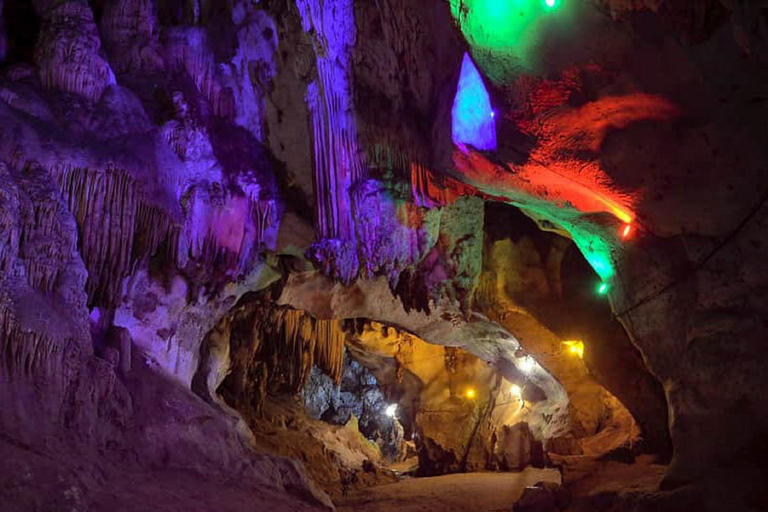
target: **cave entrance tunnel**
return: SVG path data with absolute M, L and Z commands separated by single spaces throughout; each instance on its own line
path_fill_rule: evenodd
M 519 208 L 500 202 L 487 202 L 485 210 L 483 273 L 479 290 L 493 290 L 476 296 L 475 306 L 514 335 L 527 350 L 565 386 L 572 404 L 579 401 L 583 385 L 578 378 L 571 388 L 568 368 L 560 368 L 559 360 L 550 356 L 566 349 L 578 353 L 581 370 L 589 375 L 587 380 L 606 390 L 623 404 L 633 417 L 641 434 L 640 451 L 657 455 L 660 461 L 668 461 L 672 455 L 667 402 L 662 384 L 648 369 L 639 350 L 633 344 L 624 327 L 614 315 L 607 297 L 599 292 L 600 278 L 574 242 L 557 231 L 544 230 Z
M 471 339 L 464 348 L 433 344 L 396 325 L 364 318 L 320 320 L 304 311 L 276 305 L 275 297 L 255 292 L 244 297 L 211 334 L 207 346 L 226 347 L 230 364 L 209 389 L 247 419 L 258 446 L 305 462 L 311 476 L 333 497 L 353 483 L 386 481 L 392 470 L 422 476 L 481 470 L 518 470 L 530 466 L 543 466 L 562 456 L 620 453 L 630 458 L 643 451 L 669 457 L 670 447 L 663 387 L 645 368 L 642 358 L 614 317 L 605 298 L 594 292 L 595 273 L 571 241 L 544 230 L 514 207 L 498 203 L 486 203 L 483 266 L 473 307 L 514 335 L 522 347 L 566 392 L 561 396 L 548 396 L 508 360 L 487 361 L 471 353 Z

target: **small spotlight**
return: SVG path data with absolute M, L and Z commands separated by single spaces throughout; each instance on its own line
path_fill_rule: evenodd
M 495 118 L 495 114 L 496 115 L 495 111 L 492 110 L 491 113 L 491 118 Z
M 475 397 L 475 390 L 471 388 L 470 388 L 466 391 L 465 395 L 467 398 L 472 399 Z
M 547 7 L 551 8 L 555 6 L 556 0 L 545 0 L 545 3 Z
M 522 398 L 522 390 L 520 386 L 514 383 L 511 387 L 511 395 L 519 399 Z
M 601 295 L 605 295 L 608 291 L 609 287 L 608 283 L 603 282 L 599 284 L 597 289 L 597 293 Z
M 621 237 L 624 239 L 628 239 L 632 233 L 633 229 L 632 225 L 630 224 L 625 224 L 621 231 Z
M 397 404 L 389 404 L 385 409 L 385 414 L 389 417 L 395 418 L 397 411 Z
M 528 356 L 526 356 L 520 364 L 520 370 L 526 374 L 530 373 L 533 369 L 535 364 L 535 362 L 532 357 Z
M 583 358 L 584 350 L 584 342 L 577 340 L 570 340 L 561 342 L 568 347 L 568 351 L 572 354 L 578 356 L 579 358 Z

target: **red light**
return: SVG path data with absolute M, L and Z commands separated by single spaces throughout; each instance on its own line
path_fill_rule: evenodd
M 629 238 L 632 232 L 632 225 L 630 224 L 625 224 L 621 232 L 621 237 L 625 239 Z

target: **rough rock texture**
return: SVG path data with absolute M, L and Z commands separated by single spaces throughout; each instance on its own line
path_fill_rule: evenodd
M 651 116 L 656 122 L 612 124 L 614 128 L 628 127 L 612 134 L 604 130 L 612 121 L 585 124 L 603 134 L 590 149 L 581 145 L 592 137 L 587 134 L 545 159 L 537 152 L 537 161 L 568 166 L 572 172 L 582 168 L 567 162 L 574 154 L 585 163 L 597 164 L 620 189 L 643 190 L 636 202 L 638 232 L 633 242 L 621 243 L 595 218 L 585 233 L 565 218 L 565 206 L 549 216 L 575 237 L 592 239 L 592 251 L 607 243 L 617 270 L 611 295 L 614 310 L 643 354 L 648 369 L 663 382 L 669 405 L 674 458 L 665 486 L 696 481 L 703 497 L 709 484 L 727 481 L 735 485 L 731 506 L 742 509 L 759 500 L 754 484 L 756 466 L 763 453 L 764 411 L 764 374 L 756 370 L 764 364 L 765 354 L 756 341 L 765 329 L 762 311 L 763 280 L 756 268 L 764 243 L 765 147 L 751 142 L 765 132 L 763 104 L 765 70 L 757 60 L 743 58 L 732 31 L 738 24 L 711 32 L 704 43 L 685 47 L 650 14 L 631 16 L 628 32 L 586 9 L 575 19 L 580 29 L 569 35 L 573 56 L 567 64 L 553 49 L 538 56 L 551 75 L 593 57 L 598 67 L 614 69 L 613 78 L 576 88 L 552 104 L 535 104 L 542 127 L 569 111 L 586 123 L 590 105 L 597 106 L 606 99 L 651 92 L 676 111 L 678 120 L 662 115 L 664 108 L 658 103 Z M 506 170 L 491 170 L 477 153 L 456 157 L 464 178 L 485 191 L 534 208 L 556 187 L 525 191 Z M 597 39 L 604 49 L 606 38 L 617 38 L 608 52 L 594 52 Z M 724 478 L 723 467 L 738 468 L 739 477 Z M 580 246 L 589 261 L 590 247 Z M 540 127 L 533 134 L 541 138 Z
M 353 415 L 358 419 L 359 430 L 366 438 L 378 445 L 383 457 L 389 462 L 398 462 L 404 457 L 406 449 L 403 436 L 403 428 L 396 418 L 397 408 L 393 410 L 392 415 L 387 414 L 387 407 L 390 406 L 375 377 L 363 366 L 346 355 L 340 386 L 336 386 L 332 379 L 314 367 L 310 378 L 301 393 L 307 415 L 334 424 L 347 424 Z
M 474 312 L 468 321 L 464 319 L 456 304 L 445 306 L 429 314 L 413 311 L 407 312 L 382 279 L 374 281 L 359 281 L 350 287 L 335 284 L 314 273 L 304 273 L 291 276 L 282 291 L 279 302 L 302 308 L 318 316 L 332 316 L 338 318 L 365 318 L 392 325 L 397 325 L 415 334 L 424 341 L 437 345 L 462 348 L 497 370 L 499 374 L 513 382 L 526 378 L 531 390 L 531 398 L 538 401 L 537 413 L 548 416 L 550 420 L 542 423 L 541 435 L 558 436 L 568 429 L 567 412 L 567 397 L 559 383 L 521 349 L 519 343 L 505 329 Z
M 91 101 L 97 101 L 108 86 L 115 84 L 115 76 L 109 64 L 100 54 L 101 43 L 91 8 L 85 0 L 71 0 L 56 3 L 40 11 L 42 25 L 35 51 L 35 61 L 38 67 L 41 82 L 47 87 L 77 94 Z
M 568 492 L 559 485 L 551 482 L 539 482 L 532 486 L 526 487 L 521 497 L 515 503 L 513 507 L 513 512 L 556 512 L 560 510 L 565 510 L 569 503 L 569 499 Z
M 526 385 L 524 378 L 512 381 L 495 367 L 487 365 L 475 356 L 461 349 L 430 344 L 417 337 L 377 323 L 356 321 L 348 342 L 350 354 L 373 372 L 398 405 L 398 417 L 403 423 L 408 437 L 412 436 L 419 461 L 418 475 L 431 475 L 470 470 L 523 468 L 531 464 L 542 465 L 544 461 L 541 439 L 549 426 L 535 390 Z M 519 384 L 528 403 L 510 393 L 513 381 Z M 535 436 L 526 422 L 530 422 L 536 432 Z
M 630 411 L 637 421 L 646 450 L 667 457 L 671 451 L 667 424 L 666 403 L 662 387 L 644 366 L 641 357 L 626 335 L 620 323 L 613 319 L 608 305 L 593 293 L 593 274 L 572 243 L 561 236 L 540 231 L 534 223 L 510 207 L 489 204 L 486 228 L 485 270 L 475 297 L 475 304 L 512 333 L 551 372 L 561 381 L 568 392 L 573 414 L 573 430 L 577 437 L 589 436 L 611 419 L 610 393 L 615 394 Z M 564 341 L 579 340 L 585 345 L 583 359 L 570 352 Z M 516 219 L 512 229 L 507 221 L 512 218 Z M 629 431 L 626 439 L 633 439 Z
M 270 397 L 297 394 L 317 365 L 339 382 L 349 320 L 375 321 L 411 333 L 440 353 L 446 375 L 454 360 L 471 354 L 452 378 L 440 378 L 445 403 L 473 378 L 481 401 L 454 403 L 466 429 L 424 409 L 406 421 L 427 426 L 421 447 L 450 468 L 480 467 L 495 450 L 462 440 L 491 433 L 482 423 L 494 406 L 487 391 L 521 381 L 530 436 L 551 451 L 598 451 L 622 438 L 631 418 L 597 384 L 602 384 L 632 412 L 651 451 L 675 454 L 663 486 L 684 489 L 705 502 L 700 508 L 742 510 L 759 503 L 768 413 L 765 395 L 766 211 L 766 54 L 765 5 L 744 0 L 558 2 L 521 27 L 521 44 L 477 50 L 477 38 L 456 27 L 484 2 L 309 0 L 286 2 L 139 0 L 0 1 L 0 317 L 2 432 L 33 461 L 32 445 L 56 461 L 87 460 L 66 477 L 96 482 L 77 491 L 47 487 L 39 506 L 53 509 L 86 503 L 105 488 L 95 474 L 119 471 L 113 455 L 120 452 L 137 470 L 168 463 L 163 481 L 172 483 L 180 466 L 277 489 L 293 486 L 315 496 L 293 464 L 252 454 L 248 438 L 266 438 L 280 415 Z M 451 106 L 464 53 L 475 58 L 496 114 L 499 149 L 485 152 L 451 142 Z M 312 444 L 319 475 L 329 487 L 355 475 L 375 482 L 355 429 L 306 423 L 287 437 L 294 446 L 316 433 L 330 441 Z M 542 229 L 572 239 L 576 249 L 506 236 L 484 242 L 488 201 L 517 207 Z M 529 459 L 524 428 L 504 420 L 498 457 L 510 467 Z M 576 335 L 585 339 L 585 360 L 562 364 L 540 348 Z M 597 301 L 609 300 L 633 347 Z M 586 288 L 605 283 L 607 299 L 587 298 Z M 404 359 L 379 346 L 383 367 Z M 239 318 L 268 286 L 267 303 Z M 247 426 L 217 395 L 248 414 Z M 300 458 L 300 452 L 272 444 L 271 449 Z M 329 443 L 341 446 L 332 458 L 321 451 Z M 498 210 L 490 215 L 520 225 Z M 37 499 L 25 492 L 13 500 Z
M 0 114 L 3 126 L 0 182 L 3 235 L 0 261 L 3 433 L 11 443 L 19 443 L 12 461 L 33 460 L 29 447 L 42 446 L 48 458 L 62 463 L 62 478 L 78 482 L 40 495 L 31 492 L 49 471 L 44 464 L 23 482 L 6 482 L 3 501 L 25 510 L 34 505 L 56 511 L 68 500 L 85 510 L 114 474 L 126 472 L 147 496 L 167 490 L 177 472 L 186 471 L 191 482 L 206 474 L 220 482 L 231 476 L 242 482 L 242 493 L 255 493 L 278 508 L 330 508 L 327 496 L 315 490 L 297 463 L 255 454 L 241 420 L 202 402 L 187 389 L 198 367 L 203 337 L 245 291 L 265 286 L 276 274 L 258 258 L 276 239 L 279 217 L 275 180 L 268 153 L 243 129 L 211 114 L 201 92 L 182 75 L 153 80 L 154 91 L 126 78 L 127 87 L 117 84 L 103 53 L 92 10 L 85 1 L 36 4 L 42 22 L 33 60 L 2 68 Z M 111 48 L 152 35 L 152 28 L 129 20 L 131 11 L 149 13 L 146 4 L 122 4 L 102 27 Z M 145 51 L 138 52 L 152 64 L 144 66 L 128 58 L 117 69 L 141 74 L 164 64 Z M 277 498 L 289 488 L 295 489 L 294 497 Z M 152 467 L 158 471 L 158 482 L 152 482 Z M 76 468 L 63 461 L 82 460 Z

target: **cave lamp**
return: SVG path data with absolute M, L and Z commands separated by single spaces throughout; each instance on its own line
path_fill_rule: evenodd
M 533 358 L 529 356 L 525 356 L 520 364 L 519 368 L 523 373 L 528 374 L 533 370 L 535 362 Z
M 562 342 L 569 354 L 576 356 L 583 359 L 584 349 L 584 342 L 577 340 L 570 340 Z

